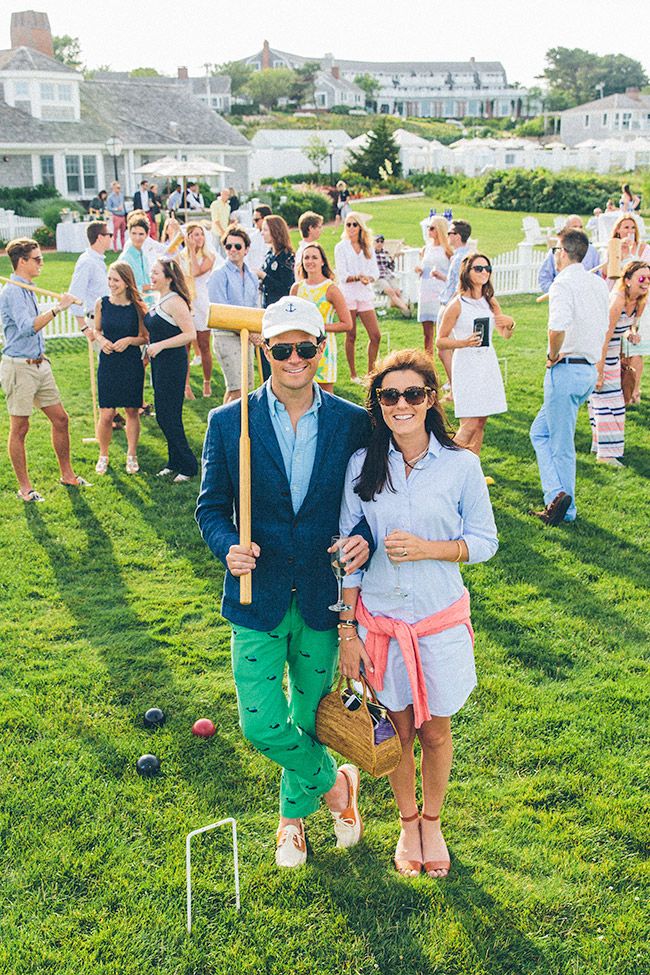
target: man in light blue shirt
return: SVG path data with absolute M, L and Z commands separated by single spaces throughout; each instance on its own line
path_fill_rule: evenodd
M 77 260 L 70 285 L 70 292 L 83 300 L 81 305 L 76 304 L 71 306 L 72 312 L 78 320 L 79 327 L 89 339 L 94 340 L 94 330 L 84 322 L 86 317 L 90 318 L 94 316 L 95 305 L 98 299 L 109 294 L 108 277 L 104 256 L 111 244 L 111 236 L 105 223 L 94 221 L 87 226 L 88 247 Z
M 25 442 L 34 406 L 41 409 L 52 425 L 52 441 L 61 472 L 61 483 L 67 486 L 87 486 L 87 482 L 75 474 L 70 462 L 70 444 L 67 414 L 63 407 L 49 361 L 46 357 L 43 330 L 59 313 L 72 305 L 76 297 L 67 293 L 60 296 L 57 303 L 40 314 L 34 293 L 20 284 L 31 286 L 42 271 L 43 258 L 38 244 L 34 239 L 20 238 L 10 242 L 5 249 L 14 270 L 9 283 L 4 287 L 0 296 L 0 317 L 4 333 L 4 346 L 0 371 L 0 384 L 5 394 L 10 420 L 8 453 L 19 484 L 18 497 L 27 502 L 41 502 L 44 498 L 33 489 L 27 466 Z
M 448 270 L 446 283 L 440 295 L 440 305 L 436 325 L 440 324 L 446 306 L 456 293 L 459 281 L 460 267 L 463 259 L 469 251 L 469 238 L 471 234 L 471 226 L 467 221 L 457 220 L 451 224 L 448 233 L 449 242 L 454 251 Z M 451 350 L 439 350 L 439 354 L 449 381 L 442 387 L 447 391 L 447 399 L 451 399 L 451 363 L 453 354 Z
M 550 249 L 543 264 L 542 264 L 538 273 L 538 281 L 540 289 L 544 293 L 548 293 L 550 287 L 558 273 L 556 265 L 554 251 Z M 593 244 L 589 243 L 585 256 L 581 262 L 588 272 L 597 267 L 602 263 L 600 256 Z M 576 214 L 569 216 L 563 229 L 564 230 L 572 229 L 583 230 L 583 222 L 580 216 Z
M 176 212 L 182 206 L 182 189 L 179 183 L 173 192 L 169 196 L 166 204 L 167 210 Z
M 125 197 L 121 191 L 121 187 L 118 181 L 111 182 L 111 192 L 106 201 L 106 207 L 111 215 L 113 224 L 113 250 L 118 251 L 124 247 L 126 230 L 126 208 Z
M 259 307 L 259 281 L 245 262 L 250 246 L 250 239 L 246 231 L 241 227 L 236 226 L 228 230 L 223 236 L 221 242 L 226 254 L 226 263 L 213 272 L 208 282 L 208 293 L 211 303 L 248 307 Z M 215 335 L 214 344 L 216 357 L 223 372 L 226 384 L 224 404 L 241 397 L 241 349 L 239 333 L 220 329 Z M 253 386 L 253 349 L 249 346 L 249 387 Z

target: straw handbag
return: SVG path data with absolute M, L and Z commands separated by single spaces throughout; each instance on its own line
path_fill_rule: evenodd
M 394 725 L 387 714 L 386 719 L 394 730 L 394 735 L 375 745 L 373 720 L 368 710 L 368 700 L 379 706 L 373 690 L 362 676 L 363 690 L 363 698 L 359 707 L 355 710 L 349 710 L 343 702 L 342 693 L 344 678 L 341 676 L 335 689 L 321 700 L 316 716 L 316 735 L 320 741 L 360 767 L 374 777 L 378 777 L 392 773 L 400 762 L 402 751 L 401 742 Z

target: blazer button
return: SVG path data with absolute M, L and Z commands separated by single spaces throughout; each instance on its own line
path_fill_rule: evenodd
M 291 565 L 295 563 L 295 557 L 291 556 L 290 555 L 287 559 L 287 563 Z

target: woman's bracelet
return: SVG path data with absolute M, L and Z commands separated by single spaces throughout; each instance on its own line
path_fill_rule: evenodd
M 357 638 L 358 635 L 355 632 L 355 635 L 347 637 L 338 637 L 338 643 L 345 642 L 349 642 Z
M 461 540 L 455 540 L 458 547 L 458 553 L 457 557 L 452 562 L 457 563 L 461 562 L 463 555 L 463 549 Z
M 349 620 L 340 620 L 337 625 L 338 627 L 355 628 L 355 630 L 358 626 L 356 619 L 351 619 Z

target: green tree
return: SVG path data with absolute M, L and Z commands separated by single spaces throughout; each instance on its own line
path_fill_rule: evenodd
M 251 66 L 238 61 L 229 61 L 216 66 L 213 73 L 216 75 L 225 75 L 231 78 L 231 94 L 234 96 L 239 95 L 245 87 L 253 74 L 253 69 Z
M 139 67 L 130 71 L 129 74 L 130 77 L 160 77 L 159 73 L 156 68 L 150 67 Z
M 318 135 L 313 135 L 304 150 L 304 153 L 314 167 L 317 173 L 320 174 L 322 165 L 328 157 L 328 149 L 326 145 Z
M 401 173 L 401 165 L 399 157 L 399 149 L 394 138 L 390 122 L 386 118 L 379 116 L 374 123 L 374 128 L 368 134 L 368 141 L 365 147 L 350 153 L 349 168 L 354 171 L 364 176 L 375 179 L 383 178 L 382 171 L 398 177 Z
M 365 101 L 367 107 L 376 107 L 375 102 L 375 98 L 381 87 L 379 81 L 374 77 L 367 73 L 359 74 L 354 77 L 354 81 L 364 92 L 366 96 Z
M 295 70 L 295 79 L 292 85 L 290 93 L 290 98 L 299 106 L 307 104 L 313 104 L 315 100 L 315 85 L 318 74 L 321 68 L 319 62 L 307 62 Z
M 254 72 L 248 81 L 243 91 L 251 100 L 269 109 L 276 107 L 280 98 L 289 98 L 295 78 L 295 71 L 285 68 L 273 68 Z
M 546 67 L 540 78 L 547 83 L 549 98 L 548 107 L 555 110 L 572 106 L 596 99 L 602 91 L 603 96 L 619 91 L 624 91 L 626 87 L 642 87 L 648 83 L 648 78 L 640 62 L 621 54 L 600 56 L 586 50 L 575 48 L 555 47 L 546 52 Z
M 80 70 L 82 66 L 80 42 L 78 38 L 67 35 L 54 35 L 52 38 L 54 54 L 54 58 L 69 67 L 75 70 Z

